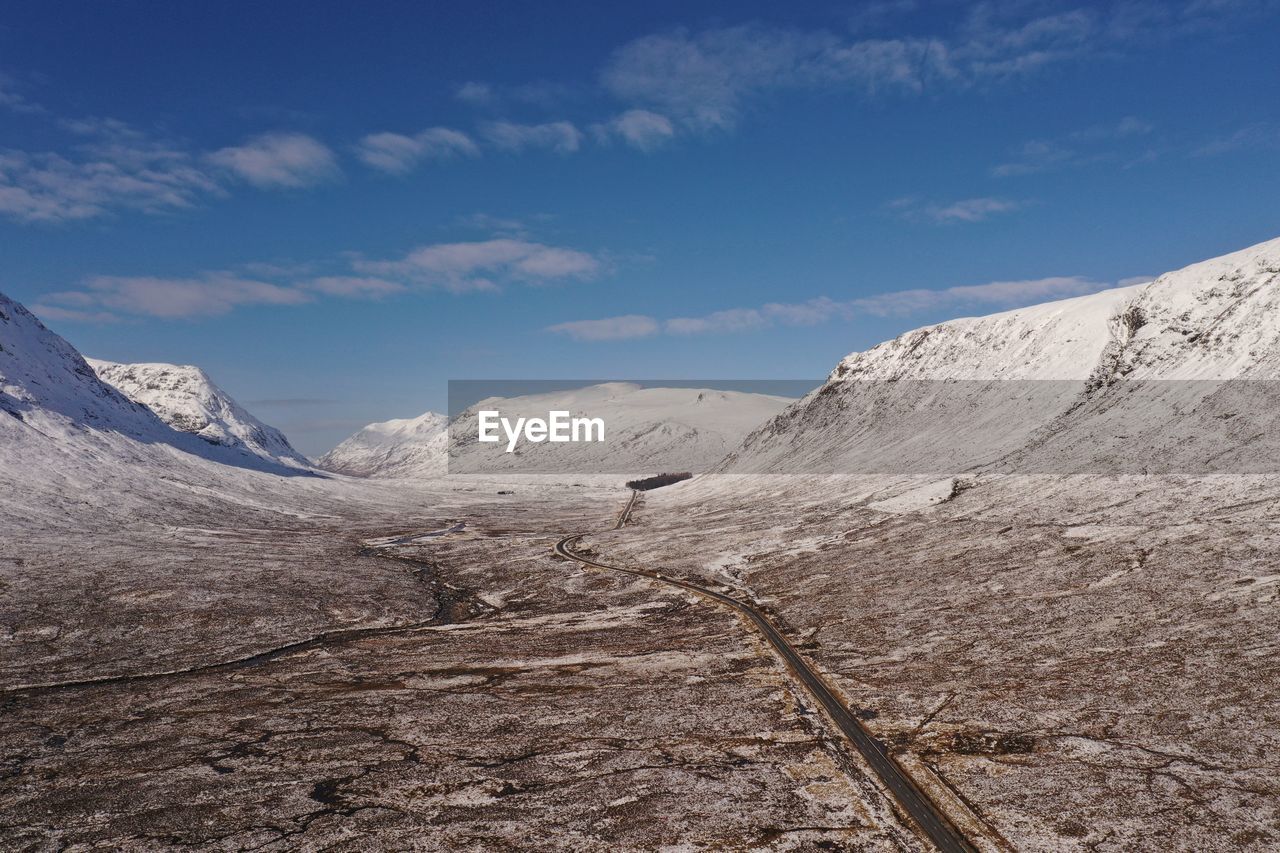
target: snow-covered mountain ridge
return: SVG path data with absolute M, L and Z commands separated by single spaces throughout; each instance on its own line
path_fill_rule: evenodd
M 290 465 L 309 466 L 309 462 L 292 447 L 283 433 L 257 419 L 214 383 L 202 369 L 196 366 L 159 363 L 123 364 L 89 358 L 85 360 L 100 378 L 130 399 L 149 408 L 174 429 L 193 434 L 210 443 L 236 448 Z
M 1262 447 L 1249 431 L 1268 429 L 1270 383 L 1240 381 L 1280 378 L 1280 243 L 1277 239 L 1163 275 L 1149 283 L 982 317 L 952 320 L 912 331 L 841 360 L 825 384 L 750 436 L 718 470 L 806 473 L 900 472 L 977 467 L 1016 454 L 1020 462 L 1059 471 L 1116 463 L 1140 466 L 1168 460 L 1193 461 L 1196 454 L 1217 456 L 1213 444 L 1230 449 L 1247 440 L 1253 453 Z
M 450 473 L 624 474 L 634 476 L 681 471 L 699 472 L 710 469 L 750 432 L 793 402 L 790 398 L 763 394 L 700 388 L 643 387 L 631 382 L 613 382 L 569 390 L 481 401 L 459 414 L 450 428 L 449 465 Z M 478 411 L 485 409 L 500 410 L 502 417 L 546 417 L 551 410 L 568 411 L 571 417 L 601 418 L 606 425 L 604 442 L 523 443 L 511 454 L 500 444 L 478 443 Z
M 368 425 L 316 460 L 317 466 L 325 470 L 357 477 L 399 478 L 431 478 L 444 476 L 447 466 L 448 419 L 443 415 L 427 412 L 415 418 L 391 420 Z
M 24 523 L 46 532 L 67 525 L 110 526 L 118 521 L 181 506 L 195 517 L 213 504 L 260 505 L 266 513 L 279 504 L 278 497 L 297 487 L 287 482 L 299 476 L 311 480 L 314 472 L 229 446 L 212 444 L 194 435 L 173 429 L 149 408 L 131 400 L 100 378 L 75 348 L 45 326 L 22 305 L 0 293 L 0 529 Z M 261 495 L 273 489 L 275 497 L 264 500 Z
M 153 440 L 171 432 L 149 409 L 130 400 L 99 378 L 74 347 L 48 329 L 21 304 L 0 293 L 0 410 L 21 422 L 37 428 L 55 421 L 61 424 L 79 424 Z
M 382 478 L 429 478 L 451 473 L 562 474 L 623 474 L 637 476 L 668 471 L 705 471 L 739 443 L 746 434 L 791 403 L 789 398 L 740 392 L 692 388 L 646 388 L 634 383 L 614 382 L 568 390 L 483 400 L 460 413 L 451 425 L 445 416 L 429 412 L 419 417 L 370 424 L 315 461 L 324 470 L 355 476 Z M 504 417 L 546 417 L 552 409 L 603 420 L 607 425 L 605 443 L 524 444 L 514 453 L 505 453 L 502 445 L 478 443 L 477 412 L 483 409 L 499 410 Z

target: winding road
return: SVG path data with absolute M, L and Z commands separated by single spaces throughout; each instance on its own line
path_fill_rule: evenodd
M 828 685 L 763 613 L 751 604 L 714 590 L 651 570 L 613 566 L 576 551 L 573 546 L 588 534 L 574 534 L 559 540 L 554 547 L 555 554 L 590 567 L 646 578 L 691 592 L 730 608 L 744 616 L 769 643 L 791 672 L 816 702 L 822 706 L 831 721 L 867 762 L 888 791 L 925 837 L 944 853 L 976 853 L 976 849 L 923 790 L 919 788 L 888 751 L 845 706 Z M 635 490 L 615 524 L 614 530 L 626 526 L 639 494 Z

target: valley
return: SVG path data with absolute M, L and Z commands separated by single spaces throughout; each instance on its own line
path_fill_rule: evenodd
M 1272 241 L 1126 288 L 918 329 L 842 360 L 822 386 L 799 400 L 608 382 L 571 392 L 570 412 L 601 406 L 624 440 L 609 451 L 587 443 L 546 473 L 543 453 L 497 453 L 495 471 L 458 474 L 453 461 L 486 462 L 436 414 L 370 425 L 314 464 L 192 366 L 91 364 L 17 302 L 0 295 L 0 829 L 8 849 L 289 849 L 1270 850 L 1280 841 L 1278 616 L 1276 382 L 1280 361 L 1280 241 Z

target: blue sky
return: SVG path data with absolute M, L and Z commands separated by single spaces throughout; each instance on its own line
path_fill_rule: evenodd
M 821 377 L 845 354 L 924 323 L 1099 290 L 1280 235 L 1280 7 L 1267 0 L 1186 0 L 1170 3 L 904 3 L 670 3 L 8 3 L 0 31 L 0 289 L 23 301 L 85 353 L 112 360 L 196 363 L 308 453 L 323 451 L 365 422 L 444 409 L 448 378 Z

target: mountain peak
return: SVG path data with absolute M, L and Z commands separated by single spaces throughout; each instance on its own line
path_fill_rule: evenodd
M 174 429 L 193 434 L 212 444 L 235 448 L 290 465 L 309 466 L 309 462 L 292 447 L 283 433 L 257 419 L 211 380 L 205 371 L 197 366 L 160 363 L 123 364 L 95 359 L 86 360 L 100 378 L 130 399 L 149 408 Z

